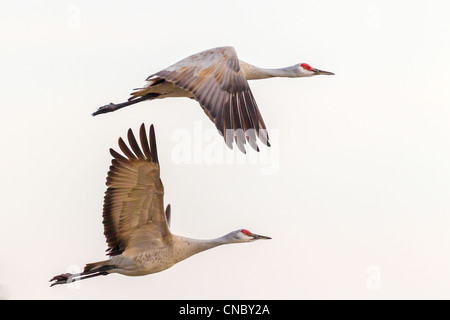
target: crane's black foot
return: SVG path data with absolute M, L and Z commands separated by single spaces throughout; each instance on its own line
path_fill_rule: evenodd
M 110 103 L 110 104 L 103 106 L 99 108 L 98 109 L 98 110 L 93 113 L 92 112 L 92 116 L 96 116 L 96 115 L 105 113 L 112 112 L 118 109 L 119 108 L 118 105 L 114 104 L 115 103 Z
M 56 276 L 51 279 L 50 282 L 55 281 L 50 285 L 51 287 L 55 285 L 61 284 L 65 284 L 70 283 L 74 281 L 74 279 L 71 279 L 72 274 L 70 273 L 65 273 Z

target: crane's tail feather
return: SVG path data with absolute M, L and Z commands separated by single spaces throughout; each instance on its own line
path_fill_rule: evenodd
M 84 268 L 83 273 L 97 271 L 105 267 L 113 267 L 115 267 L 110 264 L 110 260 L 102 260 L 104 261 L 95 262 L 86 264 Z M 112 268 L 108 268 L 110 269 Z M 103 271 L 105 271 L 104 269 Z
M 87 264 L 83 272 L 76 274 L 66 273 L 54 276 L 50 281 L 50 282 L 54 281 L 50 286 L 61 284 L 68 284 L 73 282 L 102 275 L 107 275 L 111 272 L 109 271 L 117 267 L 113 265 L 106 265 L 107 261 L 102 261 L 95 263 Z

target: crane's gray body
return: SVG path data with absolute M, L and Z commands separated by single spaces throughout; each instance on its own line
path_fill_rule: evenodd
M 147 250 L 134 254 L 130 252 L 125 252 L 119 255 L 111 257 L 109 260 L 99 263 L 99 265 L 108 265 L 115 267 L 110 269 L 108 273 L 117 273 L 129 276 L 140 276 L 159 272 L 167 269 L 177 263 L 198 253 L 225 243 L 232 243 L 231 240 L 227 240 L 228 235 L 221 238 L 209 240 L 201 240 L 172 235 L 171 240 L 167 242 L 165 246 L 160 248 L 148 248 Z

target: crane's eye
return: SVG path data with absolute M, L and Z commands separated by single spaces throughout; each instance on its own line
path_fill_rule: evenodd
M 246 235 L 249 236 L 251 236 L 251 232 L 245 229 L 242 229 L 241 232 Z
M 302 67 L 307 70 L 310 71 L 311 71 L 312 67 L 311 69 L 311 66 L 305 63 L 302 63 L 301 66 Z

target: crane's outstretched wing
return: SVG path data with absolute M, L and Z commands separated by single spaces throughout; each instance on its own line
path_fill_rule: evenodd
M 231 47 L 220 47 L 201 52 L 186 58 L 175 64 L 148 77 L 148 82 L 155 76 L 166 80 L 183 89 L 192 93 L 210 119 L 214 122 L 217 128 L 223 136 L 227 145 L 232 149 L 233 137 L 241 151 L 245 153 L 245 147 L 246 139 L 253 148 L 259 150 L 256 143 L 257 135 L 264 144 L 269 145 L 266 127 L 244 74 L 240 67 L 236 51 Z
M 112 164 L 108 173 L 106 185 L 108 186 L 104 199 L 103 218 L 104 232 L 108 245 L 107 253 L 111 256 L 120 254 L 127 250 L 138 247 L 162 244 L 167 236 L 171 235 L 167 223 L 163 203 L 164 189 L 160 177 L 160 170 L 157 153 L 154 129 L 153 124 L 150 128 L 149 141 L 146 134 L 145 126 L 143 123 L 140 128 L 140 141 L 142 150 L 139 146 L 130 128 L 128 132 L 128 140 L 131 150 L 120 137 L 118 144 L 125 156 L 110 148 L 110 152 L 113 157 Z

